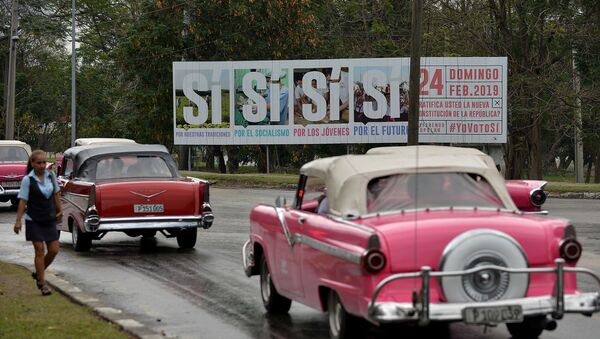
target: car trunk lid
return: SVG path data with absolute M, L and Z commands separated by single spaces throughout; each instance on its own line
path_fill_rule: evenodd
M 197 214 L 197 202 L 199 198 L 194 185 L 184 180 L 173 179 L 169 180 L 144 180 L 98 183 L 96 191 L 98 212 L 102 218 L 115 217 L 132 217 L 153 215 L 154 216 L 173 216 Z

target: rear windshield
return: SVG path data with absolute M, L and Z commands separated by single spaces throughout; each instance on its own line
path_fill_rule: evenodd
M 2 146 L 4 147 L 0 147 L 0 162 L 20 162 L 22 161 L 27 162 L 29 157 L 25 149 L 21 147 Z
M 367 188 L 367 209 L 369 213 L 409 209 L 445 207 L 485 207 L 504 208 L 502 201 L 487 180 L 479 175 L 467 173 L 424 173 L 422 174 L 402 174 L 376 178 L 370 181 Z
M 127 156 L 111 157 L 100 159 L 96 164 L 96 179 L 109 179 L 132 178 L 172 178 L 173 174 L 165 160 L 159 156 L 145 155 Z

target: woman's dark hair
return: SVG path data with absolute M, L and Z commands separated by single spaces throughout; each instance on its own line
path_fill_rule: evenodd
M 32 163 L 34 159 L 38 157 L 40 155 L 45 155 L 45 152 L 42 150 L 34 150 L 31 154 L 29 158 L 27 163 L 27 167 L 25 175 L 28 175 L 33 169 Z

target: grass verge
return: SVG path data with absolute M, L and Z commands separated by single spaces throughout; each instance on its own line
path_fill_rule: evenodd
M 299 178 L 297 174 L 266 174 L 262 173 L 242 174 L 225 174 L 209 172 L 187 171 L 181 171 L 182 175 L 204 179 L 210 181 L 216 187 L 245 187 L 268 188 L 278 188 L 295 189 Z M 600 192 L 600 184 L 588 184 L 568 182 L 552 181 L 544 188 L 548 192 L 562 193 L 567 192 L 592 192 L 596 193 Z
M 31 273 L 24 268 L 19 266 L 0 262 L 0 338 L 26 338 L 30 339 L 49 338 L 134 338 L 114 325 L 104 320 L 85 307 L 74 303 L 65 296 L 55 290 L 51 296 L 42 296 L 31 277 Z
M 215 187 L 245 187 L 268 188 L 284 188 L 291 189 L 296 187 L 298 180 L 298 174 L 266 174 L 262 173 L 242 174 L 227 174 L 208 172 L 186 171 L 181 171 L 181 175 L 199 178 L 210 181 Z

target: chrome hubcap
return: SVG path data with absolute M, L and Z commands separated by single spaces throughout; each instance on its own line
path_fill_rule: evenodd
M 339 336 L 340 328 L 341 327 L 342 307 L 340 303 L 336 301 L 332 308 L 329 312 L 329 320 L 331 332 L 335 337 Z
M 510 275 L 507 273 L 494 270 L 484 270 L 469 275 L 463 276 L 462 281 L 463 288 L 466 293 L 472 300 L 480 302 L 485 301 L 489 301 L 502 299 L 509 286 L 510 280 Z M 483 256 L 471 261 L 467 266 L 466 264 L 465 269 L 470 269 L 475 267 L 492 265 L 506 267 L 506 263 L 500 258 L 489 256 Z

